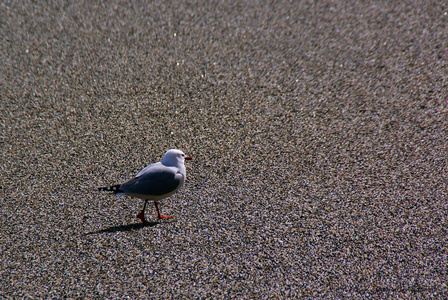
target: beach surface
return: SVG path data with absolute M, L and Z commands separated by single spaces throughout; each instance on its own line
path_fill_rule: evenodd
M 441 1 L 115 1 L 99 4 L 23 1 L 0 3 L 0 204 L 0 298 L 141 299 L 327 299 L 448 298 L 448 264 L 448 166 L 448 6 Z M 121 183 L 149 164 L 160 160 L 166 150 L 176 147 L 194 158 L 186 163 L 188 179 L 178 193 L 158 203 L 162 213 L 174 218 L 158 221 L 153 204 L 149 203 L 146 212 L 149 223 L 143 225 L 136 217 L 144 202 L 138 199 L 98 192 L 97 187 Z

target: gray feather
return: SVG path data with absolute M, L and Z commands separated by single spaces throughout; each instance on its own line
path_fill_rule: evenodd
M 175 167 L 168 167 L 161 165 L 153 165 L 144 172 L 139 172 L 140 176 L 134 178 L 122 184 L 119 188 L 127 194 L 135 194 L 153 196 L 159 196 L 175 192 L 183 183 L 184 179 L 183 175 L 179 173 L 179 169 Z

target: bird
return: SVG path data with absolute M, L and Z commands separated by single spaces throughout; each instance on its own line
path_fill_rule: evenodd
M 121 184 L 98 188 L 99 191 L 109 191 L 116 195 L 126 195 L 144 200 L 144 204 L 142 210 L 135 216 L 143 223 L 148 223 L 145 218 L 145 209 L 148 201 L 153 200 L 157 213 L 158 219 L 169 219 L 173 217 L 161 215 L 158 205 L 158 201 L 173 195 L 185 182 L 186 176 L 185 160 L 192 160 L 192 156 L 186 156 L 181 150 L 175 149 L 169 149 L 164 155 L 161 161 L 149 165 L 144 168 L 133 178 Z

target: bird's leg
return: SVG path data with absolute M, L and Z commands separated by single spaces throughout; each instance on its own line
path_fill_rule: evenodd
M 169 219 L 173 217 L 170 216 L 164 216 L 160 214 L 160 211 L 158 206 L 158 202 L 156 201 L 154 201 L 155 206 L 158 216 L 159 219 Z
M 144 214 L 146 206 L 148 200 L 145 200 L 144 205 L 141 211 L 137 214 L 136 218 L 139 218 L 142 222 L 143 223 L 147 223 L 147 221 L 145 219 Z

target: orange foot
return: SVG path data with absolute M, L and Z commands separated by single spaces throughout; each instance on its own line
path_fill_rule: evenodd
M 140 219 L 142 223 L 147 223 L 147 221 L 146 221 L 144 216 L 144 212 L 143 210 L 138 214 L 137 214 L 136 218 Z

